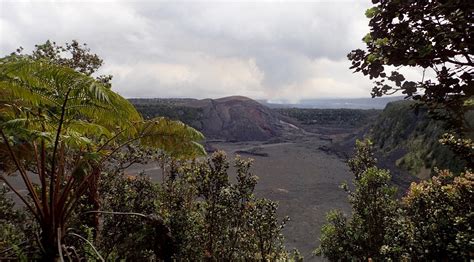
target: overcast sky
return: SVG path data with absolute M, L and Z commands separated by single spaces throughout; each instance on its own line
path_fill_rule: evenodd
M 231 95 L 243 95 L 258 99 L 283 100 L 294 102 L 303 99 L 338 97 L 369 97 L 372 83 L 361 74 L 352 74 L 346 55 L 352 49 L 363 47 L 361 39 L 368 31 L 367 20 L 363 14 L 370 5 L 370 0 L 351 1 L 273 2 L 166 2 L 144 1 L 43 1 L 13 2 L 0 0 L 0 55 L 5 56 L 21 45 L 29 53 L 35 45 L 50 39 L 62 44 L 73 39 L 85 43 L 106 62 L 100 72 L 113 75 L 113 89 L 125 97 L 175 97 L 214 98 Z

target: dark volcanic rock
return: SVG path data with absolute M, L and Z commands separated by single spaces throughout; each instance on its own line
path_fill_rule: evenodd
M 241 150 L 236 150 L 235 153 L 239 155 L 241 154 L 245 155 L 258 156 L 264 157 L 268 157 L 269 155 L 266 151 L 265 153 L 262 147 L 253 147 L 253 148 Z

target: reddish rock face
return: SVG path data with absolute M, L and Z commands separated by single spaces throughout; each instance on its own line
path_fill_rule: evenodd
M 241 141 L 260 140 L 267 140 L 273 137 L 279 136 L 281 132 L 279 124 L 279 120 L 275 114 L 267 107 L 251 99 L 244 97 L 228 97 L 214 100 L 211 99 L 201 100 L 202 116 L 200 120 L 201 131 L 209 138 Z
M 229 141 L 264 141 L 281 135 L 282 127 L 277 113 L 265 106 L 249 98 L 240 96 L 233 96 L 217 99 L 204 99 L 200 100 L 194 99 L 131 99 L 131 101 L 144 116 L 148 118 L 158 116 L 164 116 L 179 120 L 201 131 L 209 139 L 221 139 Z

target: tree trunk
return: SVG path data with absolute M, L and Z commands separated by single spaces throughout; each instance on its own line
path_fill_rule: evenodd
M 59 261 L 59 254 L 60 252 L 58 243 L 63 239 L 64 235 L 64 230 L 62 230 L 58 227 L 54 227 L 51 225 L 44 225 L 42 228 L 42 232 L 40 236 L 40 243 L 42 247 L 42 252 L 41 256 L 40 261 L 45 262 L 50 262 Z M 57 239 L 59 235 L 60 239 Z

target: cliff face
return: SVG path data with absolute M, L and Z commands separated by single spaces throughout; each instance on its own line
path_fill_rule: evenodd
M 130 100 L 145 117 L 164 116 L 174 119 L 180 120 L 189 125 L 201 131 L 209 139 L 222 139 L 230 141 L 250 141 L 254 140 L 263 141 L 281 135 L 281 126 L 280 121 L 276 114 L 270 109 L 263 105 L 249 98 L 238 96 L 234 96 L 217 99 L 205 99 L 201 100 L 193 99 L 144 99 Z
M 278 123 L 278 119 L 271 110 L 251 99 L 240 97 L 229 97 L 213 100 L 209 100 L 209 102 L 203 109 L 203 114 L 200 121 L 203 131 L 208 137 L 217 138 L 224 138 L 228 140 L 246 141 L 251 140 L 267 140 L 280 134 Z

